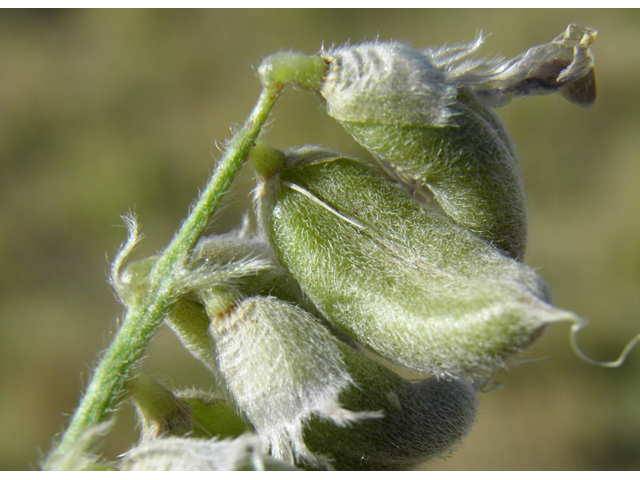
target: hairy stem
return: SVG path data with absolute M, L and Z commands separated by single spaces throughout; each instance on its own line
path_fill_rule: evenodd
M 52 456 L 64 454 L 78 439 L 87 428 L 104 421 L 110 416 L 122 394 L 132 366 L 140 357 L 175 300 L 171 278 L 174 267 L 193 247 L 205 229 L 209 221 L 243 164 L 284 85 L 280 83 L 264 88 L 252 113 L 243 127 L 234 137 L 212 177 L 190 214 L 154 266 L 149 276 L 150 286 L 148 295 L 135 307 L 128 310 L 121 326 L 110 346 L 94 372 L 92 379 L 67 429 Z

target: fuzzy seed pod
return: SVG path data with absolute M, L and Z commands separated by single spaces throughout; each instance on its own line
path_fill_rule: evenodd
M 317 319 L 297 307 L 272 297 L 255 297 L 238 301 L 222 311 L 211 311 L 208 307 L 210 296 L 203 299 L 209 316 L 212 320 L 210 333 L 215 350 L 217 375 L 243 413 L 255 427 L 257 432 L 269 446 L 274 457 L 289 461 L 303 461 L 313 467 L 329 466 L 325 461 L 308 450 L 302 438 L 303 426 L 313 414 L 341 426 L 381 416 L 379 411 L 353 412 L 342 407 L 338 400 L 338 395 L 352 383 L 336 341 L 327 329 L 321 326 Z
M 340 120 L 342 124 L 356 140 L 364 146 L 379 160 L 385 168 L 389 165 L 400 173 L 399 179 L 409 184 L 426 185 L 441 208 L 452 220 L 487 241 L 513 258 L 522 259 L 525 252 L 527 231 L 524 188 L 519 167 L 512 144 L 500 121 L 493 112 L 481 106 L 469 91 L 461 90 L 446 110 L 456 118 L 447 124 L 436 126 L 432 124 L 402 124 L 350 121 Z
M 344 333 L 392 362 L 440 376 L 487 372 L 504 365 L 504 359 L 533 343 L 547 323 L 563 320 L 577 321 L 575 314 L 552 307 L 544 282 L 531 268 L 506 256 L 483 240 L 444 216 L 424 209 L 374 167 L 320 149 L 306 148 L 288 154 L 285 168 L 265 181 L 258 189 L 260 223 L 282 262 L 323 316 Z
M 331 67 L 319 93 L 326 101 L 328 114 L 335 118 L 366 148 L 379 160 L 389 164 L 401 174 L 428 186 L 444 211 L 456 222 L 516 259 L 523 259 L 526 242 L 526 221 L 523 186 L 513 147 L 506 131 L 497 117 L 480 103 L 491 106 L 503 105 L 516 96 L 558 92 L 575 103 L 588 107 L 595 99 L 594 60 L 589 48 L 595 37 L 596 31 L 571 24 L 564 33 L 548 44 L 533 47 L 524 54 L 508 61 L 472 59 L 483 42 L 481 35 L 472 45 L 421 50 L 398 44 L 371 43 L 333 49 L 321 55 Z

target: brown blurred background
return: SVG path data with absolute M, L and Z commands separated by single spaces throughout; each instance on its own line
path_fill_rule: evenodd
M 527 98 L 499 110 L 518 147 L 528 193 L 530 240 L 527 260 L 551 284 L 557 304 L 593 320 L 578 338 L 585 351 L 597 359 L 613 359 L 640 327 L 640 15 L 639 11 L 453 10 L 101 11 L 4 11 L 0 11 L 0 446 L 0 469 L 31 469 L 67 421 L 102 350 L 106 348 L 122 311 L 106 281 L 108 265 L 126 234 L 119 216 L 131 209 L 137 213 L 146 237 L 132 258 L 153 254 L 164 247 L 221 155 L 215 143 L 230 138 L 230 126 L 244 121 L 261 90 L 255 72 L 263 57 L 284 48 L 314 53 L 323 45 L 352 41 L 400 39 L 419 47 L 472 40 L 479 29 L 491 34 L 482 51 L 486 55 L 516 55 L 561 33 L 571 21 L 600 30 L 593 48 L 597 60 L 598 102 L 586 111 L 557 96 Z M 567 325 L 556 325 L 523 358 L 545 360 L 515 365 L 497 377 L 505 387 L 483 396 L 477 425 L 452 458 L 427 465 L 431 469 L 640 469 L 640 348 L 617 370 L 600 369 L 580 361 L 569 348 Z M 278 148 L 314 142 L 360 156 L 367 155 L 323 111 L 314 95 L 289 88 L 274 110 L 268 138 Z M 178 343 L 169 330 L 160 329 L 141 367 L 168 385 L 210 387 L 212 378 Z M 254 182 L 248 169 L 235 183 L 232 196 L 211 231 L 226 231 L 238 222 Z M 113 458 L 136 442 L 132 406 L 124 405 L 104 451 Z

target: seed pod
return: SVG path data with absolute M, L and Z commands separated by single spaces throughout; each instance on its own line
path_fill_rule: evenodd
M 330 152 L 307 148 L 287 154 L 287 166 L 263 183 L 258 192 L 260 223 L 282 262 L 323 316 L 344 333 L 392 362 L 435 375 L 462 375 L 489 371 L 504 364 L 504 359 L 529 345 L 548 323 L 563 320 L 577 321 L 576 315 L 551 306 L 544 281 L 531 268 L 502 254 L 486 242 L 443 216 L 423 208 L 375 168 Z
M 309 452 L 302 439 L 302 428 L 311 415 L 317 415 L 341 425 L 360 420 L 380 417 L 378 412 L 354 412 L 341 408 L 337 397 L 351 382 L 335 337 L 309 313 L 279 298 L 259 295 L 277 294 L 284 299 L 303 302 L 298 288 L 286 272 L 272 257 L 269 245 L 264 241 L 230 234 L 201 240 L 182 271 L 175 274 L 175 288 L 185 294 L 177 301 L 165 320 L 191 352 L 212 370 L 227 401 L 238 408 L 239 412 L 253 424 L 275 457 L 293 462 L 294 457 L 314 466 L 328 466 L 325 460 Z M 138 294 L 144 291 L 144 270 L 154 263 L 148 259 L 131 264 L 119 279 L 123 296 L 133 302 Z M 247 266 L 255 263 L 262 267 L 257 270 Z
M 319 92 L 326 101 L 328 113 L 339 121 L 354 137 L 378 159 L 389 164 L 403 175 L 428 186 L 444 211 L 456 222 L 516 259 L 523 259 L 526 242 L 526 221 L 523 186 L 514 150 L 506 131 L 497 117 L 481 104 L 493 106 L 503 105 L 516 96 L 558 92 L 575 103 L 588 107 L 595 99 L 594 59 L 588 47 L 595 39 L 596 31 L 571 24 L 564 33 L 548 44 L 533 47 L 524 54 L 506 62 L 472 59 L 484 40 L 480 36 L 472 45 L 449 48 L 418 50 L 404 45 L 372 43 L 333 49 L 321 55 L 331 68 Z
M 265 442 L 270 446 L 273 457 L 289 461 L 302 460 L 315 467 L 325 466 L 325 462 L 307 449 L 302 438 L 303 426 L 313 414 L 340 425 L 381 416 L 379 412 L 353 412 L 339 406 L 338 395 L 352 383 L 337 343 L 327 329 L 322 327 L 317 320 L 303 310 L 273 297 L 253 297 L 235 302 L 222 311 L 211 311 L 208 307 L 210 297 L 205 295 L 203 299 L 209 316 L 212 320 L 210 333 L 215 351 L 218 376 L 242 412 L 249 419 Z
M 481 106 L 469 91 L 461 90 L 446 109 L 455 118 L 446 125 L 378 123 L 374 121 L 360 121 L 340 120 L 342 124 L 353 137 L 370 151 L 385 168 L 388 164 L 399 172 L 401 180 L 409 184 L 426 185 L 433 195 L 437 203 L 451 219 L 514 258 L 522 259 L 525 253 L 527 228 L 523 184 L 511 141 L 499 120 L 493 112 Z

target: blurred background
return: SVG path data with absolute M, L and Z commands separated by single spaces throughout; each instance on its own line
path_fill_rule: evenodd
M 530 241 L 526 260 L 551 284 L 557 304 L 592 320 L 578 337 L 585 352 L 601 361 L 614 359 L 640 326 L 640 12 L 619 10 L 383 10 L 37 11 L 1 10 L 0 25 L 0 469 L 33 469 L 67 422 L 100 355 L 107 346 L 122 310 L 106 281 L 109 264 L 126 235 L 120 216 L 131 209 L 140 217 L 145 238 L 131 258 L 151 255 L 165 247 L 221 155 L 217 145 L 231 137 L 231 127 L 245 121 L 261 89 L 255 72 L 263 57 L 282 49 L 314 53 L 322 46 L 366 40 L 402 40 L 418 47 L 473 40 L 478 30 L 490 33 L 481 54 L 514 56 L 537 44 L 549 42 L 573 21 L 600 31 L 593 48 L 597 61 L 598 101 L 590 110 L 580 109 L 556 95 L 523 99 L 499 110 L 519 151 L 528 197 Z M 522 358 L 544 360 L 514 365 L 496 377 L 504 388 L 483 395 L 477 425 L 451 458 L 426 465 L 427 469 L 555 469 L 640 469 L 640 349 L 632 353 L 624 367 L 610 371 L 580 361 L 570 350 L 567 325 L 555 325 Z M 273 110 L 268 140 L 278 147 L 319 143 L 360 157 L 367 154 L 326 114 L 313 94 L 289 88 Z M 140 367 L 168 386 L 211 387 L 211 375 L 179 345 L 170 330 L 161 328 Z M 239 223 L 255 181 L 249 168 L 235 182 L 232 193 L 210 230 L 222 233 Z M 137 441 L 132 406 L 123 405 L 116 426 L 106 441 L 105 452 L 112 459 Z

